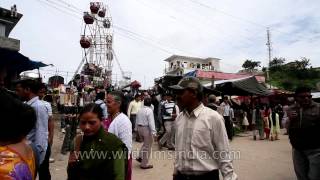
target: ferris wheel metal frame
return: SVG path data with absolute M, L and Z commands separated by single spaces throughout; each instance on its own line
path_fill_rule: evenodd
M 107 86 L 111 85 L 112 81 L 113 54 L 113 33 L 112 20 L 110 12 L 108 7 L 101 2 L 90 2 L 90 11 L 84 12 L 83 17 L 83 23 L 84 27 L 82 31 L 80 40 L 80 44 L 83 49 L 83 58 L 80 64 L 77 69 L 76 73 L 78 73 L 82 66 L 81 75 L 89 77 L 91 85 L 96 86 L 100 85 Z

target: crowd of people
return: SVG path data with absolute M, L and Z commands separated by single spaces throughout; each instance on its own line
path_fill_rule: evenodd
M 233 139 L 235 126 L 241 126 L 243 131 L 252 130 L 254 140 L 261 139 L 278 140 L 281 126 L 286 128 L 293 148 L 294 167 L 299 180 L 319 179 L 319 144 L 317 140 L 320 131 L 320 105 L 310 100 L 310 90 L 306 88 L 298 88 L 295 94 L 295 100 L 283 105 L 277 105 L 262 103 L 259 98 L 255 98 L 249 103 L 237 104 L 226 96 L 219 101 L 216 96 L 211 94 L 207 95 L 203 94 L 203 88 L 199 80 L 193 77 L 184 77 L 178 84 L 169 87 L 169 91 L 161 95 L 150 91 L 137 92 L 133 94 L 119 91 L 108 91 L 102 88 L 97 88 L 87 91 L 70 87 L 55 97 L 47 95 L 47 87 L 42 83 L 29 79 L 16 82 L 16 93 L 12 94 L 1 88 L 0 93 L 0 107 L 2 116 L 0 130 L 0 179 L 34 179 L 38 176 L 39 180 L 51 179 L 49 167 L 54 130 L 54 119 L 61 121 L 61 133 L 65 133 L 61 150 L 61 154 L 69 154 L 67 173 L 69 179 L 101 179 L 132 180 L 132 161 L 136 160 L 140 165 L 140 169 L 150 169 L 154 166 L 149 161 L 152 150 L 152 144 L 156 142 L 160 150 L 175 151 L 177 155 L 174 163 L 173 180 L 214 179 L 219 179 L 219 172 L 225 180 L 233 180 L 238 179 L 233 167 L 229 143 Z M 133 156 L 133 140 L 142 143 L 137 157 Z M 52 105 L 57 106 L 60 119 L 53 117 Z M 223 157 L 213 157 L 214 152 L 223 152 L 227 154 Z M 204 153 L 198 158 L 199 153 Z

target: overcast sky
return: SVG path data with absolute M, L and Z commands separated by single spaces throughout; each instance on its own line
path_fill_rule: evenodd
M 310 58 L 313 66 L 320 66 L 320 0 L 243 0 L 239 1 L 233 0 L 108 0 L 103 2 L 107 4 L 111 12 L 114 25 L 114 49 L 124 71 L 132 71 L 132 79 L 140 81 L 144 87 L 152 86 L 154 78 L 163 75 L 165 64 L 164 59 L 174 54 L 188 56 L 192 56 L 205 58 L 212 57 L 220 58 L 223 72 L 237 72 L 240 68 L 245 59 L 251 59 L 261 61 L 263 66 L 267 64 L 266 28 L 270 26 L 272 45 L 272 57 L 283 57 L 289 60 L 293 60 L 302 57 Z M 89 0 L 0 0 L 0 6 L 9 9 L 12 4 L 16 4 L 19 12 L 23 14 L 22 18 L 10 35 L 10 36 L 21 40 L 21 48 L 20 52 L 32 59 L 54 64 L 55 67 L 44 68 L 42 72 L 47 78 L 55 74 L 56 69 L 59 74 L 70 79 L 82 59 L 83 53 L 79 43 L 80 35 L 83 24 L 81 17 L 82 11 L 89 11 Z M 112 79 L 121 78 L 118 66 L 114 63 L 114 75 Z

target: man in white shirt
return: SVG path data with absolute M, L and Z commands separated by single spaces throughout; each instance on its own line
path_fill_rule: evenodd
M 141 148 L 139 153 L 139 157 L 137 159 L 138 162 L 141 162 L 140 168 L 145 169 L 149 169 L 154 167 L 152 165 L 148 165 L 149 159 L 150 153 L 151 155 L 151 150 L 153 139 L 153 138 L 156 139 L 156 133 L 154 117 L 153 111 L 151 107 L 151 98 L 145 98 L 144 101 L 144 107 L 141 108 L 138 112 L 136 118 L 136 128 L 138 132 L 140 137 L 142 137 L 143 141 L 143 144 Z
M 225 100 L 221 103 L 220 107 L 221 107 L 222 114 L 224 118 L 225 124 L 225 126 L 229 140 L 232 140 L 233 132 L 233 124 L 231 118 L 231 108 L 228 97 L 225 96 L 223 100 Z
M 175 145 L 177 155 L 174 165 L 174 170 L 173 179 L 176 180 L 219 180 L 219 171 L 220 170 L 224 180 L 236 180 L 237 176 L 234 172 L 232 162 L 229 151 L 229 143 L 223 121 L 223 117 L 213 110 L 205 106 L 201 103 L 202 97 L 202 92 L 203 88 L 198 79 L 193 77 L 184 77 L 177 85 L 169 86 L 177 92 L 177 100 L 179 105 L 183 111 L 177 116 L 175 123 L 176 128 Z M 222 157 L 222 153 L 225 155 Z

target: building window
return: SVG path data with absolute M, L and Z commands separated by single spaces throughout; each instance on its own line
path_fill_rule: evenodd
M 204 71 L 205 67 L 205 64 L 202 64 L 202 68 Z
M 182 65 L 182 67 L 187 68 L 188 67 L 188 63 L 186 62 L 185 61 Z
M 173 66 L 173 62 L 171 62 L 170 67 L 171 69 Z
M 200 63 L 197 63 L 197 69 L 198 69 L 202 68 L 200 67 Z

